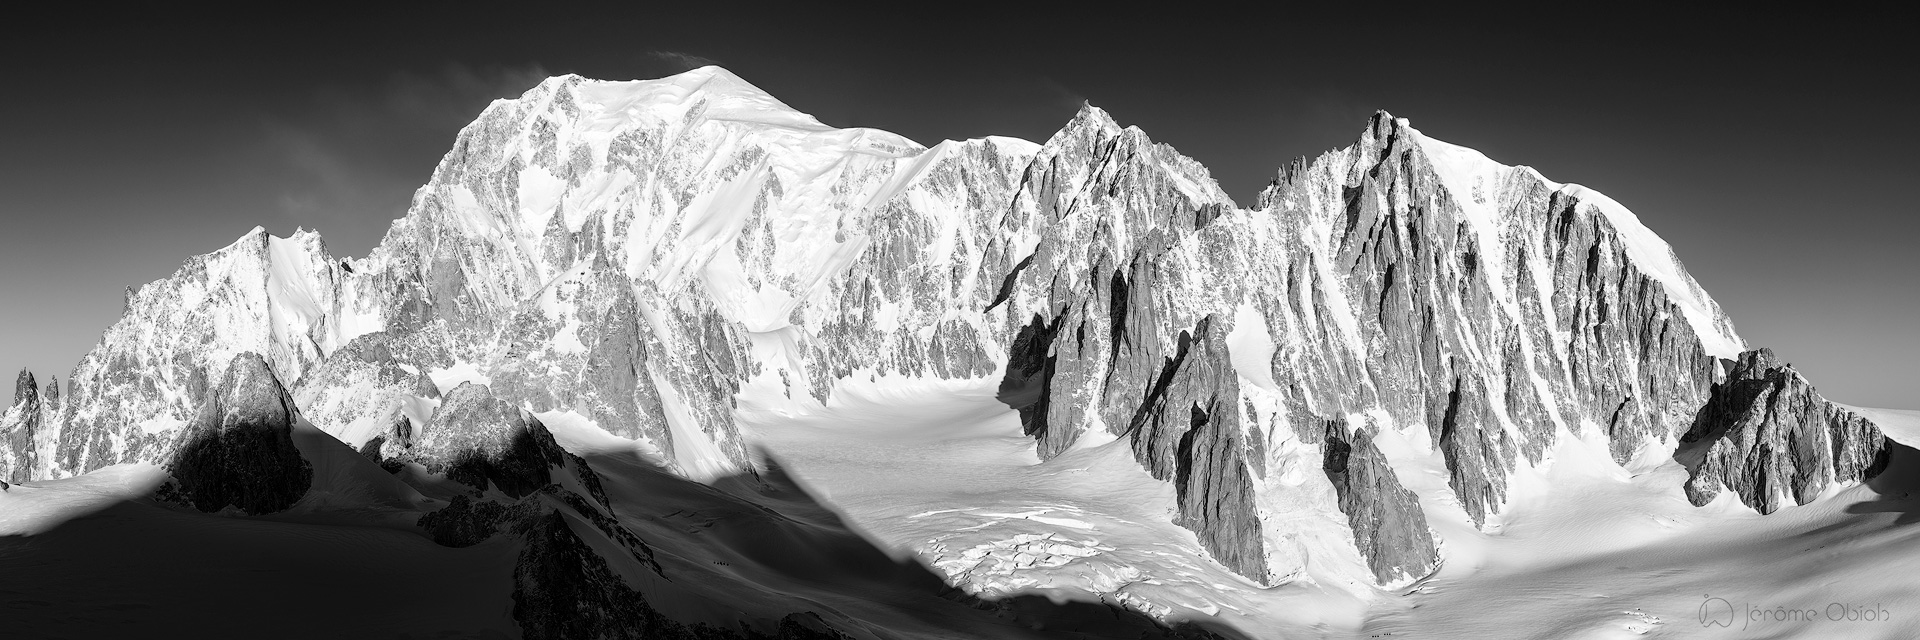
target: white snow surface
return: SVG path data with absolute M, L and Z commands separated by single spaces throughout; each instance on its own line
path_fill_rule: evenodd
M 765 449 L 772 462 L 798 477 L 810 491 L 841 511 L 882 546 L 919 560 L 968 592 L 991 597 L 1042 592 L 1050 597 L 1114 603 L 1172 620 L 1215 616 L 1239 628 L 1306 633 L 1315 628 L 1353 628 L 1362 622 L 1367 598 L 1304 580 L 1265 589 L 1209 559 L 1192 532 L 1171 523 L 1177 509 L 1172 485 L 1152 479 L 1134 460 L 1125 440 L 1079 447 L 1051 461 L 1039 461 L 1014 412 L 994 399 L 996 381 L 919 379 L 900 376 L 857 375 L 843 380 L 826 406 L 796 413 L 790 400 L 761 391 L 742 394 L 740 416 L 750 439 Z
M 1253 638 L 1908 638 L 1915 623 L 1920 535 L 1920 454 L 1904 446 L 1875 482 L 1833 490 L 1812 504 L 1761 517 L 1728 495 L 1702 509 L 1689 505 L 1679 488 L 1686 472 L 1657 450 L 1621 469 L 1598 441 L 1562 438 L 1538 491 L 1516 492 L 1496 532 L 1473 533 L 1445 520 L 1447 563 L 1438 574 L 1399 592 L 1355 594 L 1301 578 L 1261 589 L 1205 559 L 1191 533 L 1170 524 L 1172 490 L 1142 473 L 1122 448 L 1099 445 L 1041 463 L 986 384 L 874 376 L 850 378 L 830 405 L 800 416 L 763 410 L 756 397 L 743 398 L 742 414 L 770 460 L 871 540 L 981 595 L 1041 593 L 1055 598 L 1097 600 L 1171 617 L 1216 617 Z M 74 478 L 14 485 L 0 495 L 0 564 L 33 586 L 47 610 L 73 613 L 67 634 L 132 622 L 184 630 L 196 619 L 174 614 L 207 597 L 246 604 L 233 618 L 258 623 L 348 584 L 370 598 L 349 615 L 316 617 L 312 629 L 347 635 L 396 632 L 473 635 L 514 628 L 502 613 L 516 545 L 506 538 L 461 550 L 432 545 L 410 527 L 420 513 L 439 506 L 303 422 L 295 440 L 315 468 L 315 489 L 289 512 L 257 519 L 161 508 L 144 499 L 165 477 L 155 465 L 116 465 Z M 957 617 L 911 618 L 872 603 L 898 597 L 870 572 L 829 586 L 788 578 L 797 560 L 845 547 L 772 546 L 767 526 L 820 519 L 796 512 L 756 522 L 766 512 L 724 504 L 718 492 L 661 475 L 654 450 L 608 434 L 575 412 L 540 413 L 564 448 L 590 459 L 624 520 L 659 548 L 673 575 L 704 576 L 684 585 L 642 581 L 654 606 L 693 619 L 726 620 L 731 606 L 790 606 L 796 596 L 910 638 L 934 638 Z M 1852 407 L 1902 443 L 1920 437 L 1920 412 Z M 261 589 L 261 568 L 304 572 L 312 582 Z M 154 567 L 193 588 L 155 589 L 129 566 Z M 1445 479 L 1410 480 L 1434 514 Z M 1433 456 L 1423 442 L 1382 443 L 1397 458 Z M 871 561 L 839 555 L 819 557 L 821 571 L 840 561 L 852 572 L 873 571 Z M 1721 617 L 1720 600 L 1735 614 L 1728 627 L 1704 626 L 1702 612 Z M 10 619 L 28 636 L 43 631 L 30 616 Z M 1784 621 L 1754 611 L 1813 611 Z M 375 579 L 397 571 L 413 577 L 407 581 Z M 773 499 L 763 507 L 790 510 L 793 503 Z
M 430 371 L 427 375 L 433 382 L 438 391 L 443 395 L 448 394 L 465 382 L 483 386 L 491 385 L 491 380 L 473 362 L 459 361 L 446 368 Z
M 1552 190 L 1576 198 L 1584 205 L 1599 209 L 1619 234 L 1630 258 L 1638 268 L 1661 284 L 1671 302 L 1679 306 L 1708 354 L 1732 360 L 1747 348 L 1745 342 L 1737 336 L 1721 309 L 1681 265 L 1670 245 L 1646 226 L 1630 209 L 1599 192 L 1578 184 L 1562 184 L 1549 180 L 1530 167 L 1517 167 L 1498 163 L 1477 150 L 1440 141 L 1420 133 L 1403 118 L 1395 120 L 1414 135 L 1419 146 L 1482 239 L 1479 244 L 1492 257 L 1504 258 L 1504 242 L 1500 239 L 1504 223 L 1490 205 L 1503 182 L 1517 172 L 1544 182 Z
M 1584 444 L 1563 437 L 1536 490 L 1515 493 L 1497 533 L 1478 535 L 1446 526 L 1446 566 L 1405 598 L 1380 601 L 1363 630 L 1364 637 L 1470 637 L 1628 638 L 1645 636 L 1683 638 L 1905 638 L 1920 618 L 1920 596 L 1907 578 L 1920 569 L 1920 557 L 1908 551 L 1920 538 L 1912 524 L 1920 507 L 1920 464 L 1911 448 L 1896 449 L 1890 470 L 1870 483 L 1834 488 L 1813 503 L 1761 517 L 1728 493 L 1703 508 L 1690 505 L 1681 489 L 1687 472 L 1670 458 L 1670 447 L 1652 446 L 1624 470 L 1607 459 L 1603 443 Z M 1898 439 L 1920 435 L 1920 412 L 1855 408 Z M 1729 626 L 1708 626 L 1708 620 L 1721 620 L 1718 598 L 1739 612 Z M 1754 611 L 1812 610 L 1815 614 L 1782 621 Z M 1892 615 L 1874 620 L 1848 619 L 1866 608 Z
M 1920 463 L 1907 448 L 1880 481 L 1835 489 L 1812 504 L 1763 517 L 1726 495 L 1705 507 L 1693 507 L 1681 490 L 1687 473 L 1670 455 L 1672 443 L 1652 443 L 1625 467 L 1614 463 L 1598 428 L 1562 433 L 1546 463 L 1521 469 L 1506 509 L 1480 531 L 1467 520 L 1449 486 L 1443 457 L 1420 430 L 1381 429 L 1379 443 L 1443 537 L 1441 571 L 1407 586 L 1378 590 L 1317 568 L 1297 573 L 1264 590 L 1207 559 L 1191 533 L 1169 523 L 1175 509 L 1170 488 L 1144 475 L 1122 444 L 1079 447 L 1052 461 L 1037 460 L 1013 413 L 993 400 L 990 383 L 860 375 L 844 380 L 827 406 L 801 409 L 761 388 L 742 395 L 740 412 L 750 437 L 777 464 L 842 512 L 877 543 L 916 558 L 971 592 L 993 595 L 1028 593 L 1111 602 L 1163 616 L 1216 616 L 1253 637 L 1550 637 L 1555 638 L 1722 637 L 1700 624 L 1699 609 L 1708 597 L 1724 598 L 1739 607 L 1817 609 L 1821 617 L 1810 622 L 1750 621 L 1743 637 L 1781 638 L 1901 638 L 1920 616 L 1920 594 L 1904 578 L 1920 570 L 1920 557 L 1904 550 L 1920 542 L 1920 529 L 1905 525 L 1920 509 Z M 1857 408 L 1897 440 L 1920 440 L 1920 413 Z M 1824 611 L 1838 602 L 1837 611 L 1884 607 L 1897 622 L 1829 621 Z M 1343 541 L 1317 539 L 1311 527 L 1294 529 L 1301 551 L 1311 557 Z M 1278 518 L 1262 526 L 1295 527 Z M 1264 492 L 1301 491 L 1275 485 Z

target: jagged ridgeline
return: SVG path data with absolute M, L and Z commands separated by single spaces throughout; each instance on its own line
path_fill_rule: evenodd
M 1706 442 L 1687 490 L 1704 500 L 1725 486 L 1764 512 L 1825 486 L 1871 476 L 1885 443 L 1877 431 L 1749 356 L 1728 379 L 1746 344 L 1663 242 L 1612 199 L 1433 139 L 1384 112 L 1371 118 L 1354 145 L 1285 167 L 1250 209 L 1234 204 L 1199 164 L 1089 105 L 1044 144 L 995 137 L 925 146 L 880 130 L 829 128 L 716 67 L 655 81 L 604 82 L 563 75 L 488 108 L 458 141 L 369 257 L 340 261 L 310 231 L 279 239 L 258 230 L 129 295 L 128 310 L 78 366 L 64 400 L 39 397 L 28 375 L 5 422 L 5 478 L 60 478 L 123 462 L 168 460 L 225 366 L 240 352 L 257 352 L 309 422 L 388 466 L 490 478 L 475 461 L 516 449 L 545 412 L 571 412 L 652 452 L 676 473 L 700 482 L 754 471 L 734 415 L 736 393 L 757 384 L 803 407 L 826 401 L 838 379 L 887 375 L 997 379 L 1041 457 L 1123 439 L 1145 471 L 1175 486 L 1180 523 L 1222 564 L 1255 581 L 1275 583 L 1310 562 L 1291 539 L 1312 537 L 1349 555 L 1375 585 L 1397 586 L 1429 574 L 1441 561 L 1430 517 L 1484 525 L 1499 517 L 1518 469 L 1544 462 L 1563 438 L 1600 435 L 1616 461 Z M 558 550 L 565 536 L 542 538 L 543 508 L 445 516 L 449 539 L 510 528 Z M 1791 429 L 1741 417 L 1764 383 L 1804 409 Z M 1440 467 L 1453 496 L 1426 504 L 1405 478 Z M 1832 445 L 1826 457 L 1779 454 L 1782 439 Z M 1784 476 L 1791 488 L 1743 486 L 1741 478 Z M 450 406 L 493 418 L 452 419 Z

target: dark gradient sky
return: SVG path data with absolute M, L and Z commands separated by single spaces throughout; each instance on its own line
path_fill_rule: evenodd
M 571 72 L 604 79 L 654 78 L 714 61 L 829 125 L 886 128 L 924 143 L 999 133 L 1042 142 L 1086 100 L 1207 164 L 1231 195 L 1246 205 L 1282 162 L 1352 143 L 1372 110 L 1387 109 L 1433 136 L 1611 194 L 1669 241 L 1751 344 L 1773 346 L 1837 402 L 1920 408 L 1920 258 L 1915 257 L 1916 69 L 1909 14 L 1559 13 L 1277 8 L 1256 13 L 1180 4 L 1143 12 L 1093 7 L 1058 12 L 957 3 L 889 4 L 860 9 L 718 7 L 706 11 L 635 3 L 560 6 L 528 3 L 420 3 L 404 8 L 256 12 L 88 8 L 67 14 L 12 13 L 0 58 L 0 366 L 64 374 L 119 315 L 123 287 L 166 277 L 188 256 L 221 248 L 257 224 L 283 236 L 299 226 L 320 229 L 336 256 L 366 255 L 451 144 L 454 134 L 493 98 L 516 96 L 546 75 Z

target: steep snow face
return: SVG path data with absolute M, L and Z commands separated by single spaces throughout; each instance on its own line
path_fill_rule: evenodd
M 324 357 L 324 348 L 338 339 L 330 314 L 339 273 L 316 233 L 303 230 L 284 240 L 257 228 L 217 252 L 191 258 L 171 277 L 128 292 L 127 311 L 73 371 L 73 383 L 60 414 L 45 430 L 56 450 L 36 458 L 35 478 L 64 477 L 122 461 L 157 460 L 174 435 L 173 429 L 188 422 L 212 380 L 236 354 L 251 351 L 263 355 L 279 379 L 296 380 Z
M 1529 167 L 1515 167 L 1497 163 L 1476 150 L 1436 140 L 1411 127 L 1403 117 L 1393 121 L 1414 140 L 1481 238 L 1480 246 L 1489 248 L 1489 257 L 1503 263 L 1506 257 L 1499 251 L 1506 243 L 1499 239 L 1513 209 L 1507 182 L 1537 183 L 1584 206 L 1592 207 L 1606 217 L 1634 265 L 1661 285 L 1669 301 L 1680 309 L 1709 355 L 1734 360 L 1747 346 L 1736 334 L 1730 320 L 1681 265 L 1671 247 L 1623 205 L 1601 193 L 1577 184 L 1560 184 L 1547 179 Z
M 1201 618 L 1217 620 L 1262 638 L 1313 634 L 1315 629 L 1357 627 L 1373 594 L 1357 553 L 1306 547 L 1311 541 L 1287 541 L 1310 566 L 1284 584 L 1265 588 L 1212 560 L 1195 533 L 1168 520 L 1180 511 L 1177 489 L 1143 470 L 1125 441 L 1081 442 L 1074 449 L 1047 461 L 1039 460 L 1016 415 L 995 398 L 994 381 L 872 375 L 842 380 L 825 406 L 785 416 L 780 399 L 757 389 L 741 395 L 742 422 L 752 438 L 772 452 L 784 472 L 794 474 L 871 536 L 893 547 L 911 550 L 921 562 L 967 593 L 996 598 L 1042 591 L 1055 598 L 1119 604 L 1166 619 Z M 1310 519 L 1318 515 L 1304 510 L 1290 516 Z

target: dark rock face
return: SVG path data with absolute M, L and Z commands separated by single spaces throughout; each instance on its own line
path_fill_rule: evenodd
M 1326 422 L 1323 469 L 1336 491 L 1342 512 L 1347 514 L 1355 542 L 1377 579 L 1383 584 L 1396 583 L 1426 575 L 1438 568 L 1439 560 L 1425 516 L 1414 493 L 1400 484 L 1391 466 L 1373 443 L 1372 435 L 1364 429 L 1349 430 L 1343 419 Z
M 1146 392 L 1146 399 L 1128 423 L 1135 456 L 1157 478 L 1174 483 L 1181 511 L 1175 522 L 1195 531 L 1205 547 L 1221 563 L 1246 576 L 1264 581 L 1268 569 L 1251 478 L 1245 461 L 1249 448 L 1242 443 L 1239 395 L 1235 373 L 1225 364 L 1225 331 L 1215 317 L 1202 318 L 1193 335 L 1181 332 L 1175 352 Z
M 652 607 L 645 595 L 629 586 L 584 541 L 561 512 L 557 511 L 526 521 L 517 529 L 525 543 L 515 570 L 512 614 L 526 638 L 563 640 L 577 638 L 637 639 L 845 640 L 850 637 L 826 625 L 816 614 L 791 614 L 783 617 L 772 636 L 749 628 L 722 628 L 702 623 L 686 624 L 666 617 Z
M 477 494 L 460 494 L 453 496 L 446 507 L 423 515 L 416 523 L 439 545 L 454 547 L 472 546 L 502 532 L 514 531 L 530 519 L 540 517 L 560 508 L 570 510 L 571 516 L 593 527 L 609 540 L 627 549 L 634 559 L 657 574 L 661 572 L 652 547 L 616 520 L 597 477 L 584 461 L 565 452 L 560 452 L 565 465 L 557 464 L 549 469 L 553 481 L 512 500 L 499 500 Z M 562 484 L 561 477 L 569 479 L 578 489 L 569 488 Z
M 41 396 L 44 406 L 51 410 L 56 410 L 59 408 L 61 395 L 58 375 L 47 381 L 44 391 Z
M 514 617 L 529 638 L 618 637 L 708 637 L 688 635 L 686 627 L 655 612 L 568 523 L 574 523 L 624 550 L 641 566 L 662 575 L 652 547 L 616 520 L 598 477 L 584 461 L 563 450 L 539 421 L 491 395 L 485 386 L 464 384 L 452 391 L 417 440 L 396 432 L 401 459 L 419 462 L 472 490 L 452 497 L 446 507 L 421 515 L 416 524 L 437 544 L 453 547 L 472 546 L 499 535 L 516 536 L 525 542 L 514 575 Z M 499 494 L 484 493 L 488 487 L 499 489 Z
M 16 483 L 25 482 L 32 479 L 32 470 L 37 453 L 34 444 L 34 439 L 43 422 L 42 399 L 38 392 L 34 376 L 24 368 L 17 377 L 13 403 L 0 417 L 0 480 Z M 48 388 L 53 400 L 57 401 L 57 387 L 50 381 Z
M 686 626 L 658 614 L 643 595 L 630 587 L 574 532 L 565 515 L 557 511 L 525 521 L 519 530 L 525 541 L 514 576 L 513 615 L 526 638 L 696 638 Z
M 580 535 L 598 536 L 626 551 L 637 564 L 659 576 L 664 575 L 651 547 L 618 521 L 596 474 L 584 461 L 561 448 L 540 421 L 492 395 L 485 386 L 466 383 L 449 393 L 421 434 L 393 433 L 402 460 L 417 462 L 472 490 L 452 497 L 446 507 L 422 515 L 416 523 L 435 543 L 456 548 L 474 545 L 499 535 L 512 535 L 524 541 L 514 576 L 514 617 L 528 638 L 615 637 L 619 638 L 744 637 L 737 631 L 685 625 L 660 615 Z M 487 488 L 499 489 L 500 494 L 485 494 Z
M 516 406 L 494 397 L 486 386 L 463 383 L 447 395 L 421 434 L 406 439 L 405 459 L 423 464 L 430 473 L 445 474 L 447 478 L 479 491 L 494 487 L 512 497 L 519 499 L 552 483 L 551 468 L 565 464 L 569 456 L 555 442 L 543 424 Z
M 1051 353 L 1053 334 L 1058 328 L 1036 315 L 1031 322 L 1022 328 L 1013 343 L 999 389 L 998 399 L 1019 411 L 1024 434 L 1044 440 L 1047 423 L 1047 409 L 1050 403 L 1050 388 L 1055 366 L 1055 357 Z
M 1449 484 L 1476 525 L 1481 525 L 1488 514 L 1497 511 L 1506 492 L 1507 471 L 1515 466 L 1515 448 L 1507 432 L 1497 429 L 1498 423 L 1488 419 L 1485 403 L 1488 397 L 1479 376 L 1469 373 L 1455 379 L 1455 389 L 1449 394 L 1445 411 L 1439 424 L 1438 447 L 1443 453 L 1450 475 Z
M 540 515 L 538 500 L 524 500 L 512 503 L 504 503 L 488 500 L 477 500 L 467 495 L 455 495 L 447 506 L 421 516 L 416 523 L 438 545 L 459 548 L 478 544 L 501 532 L 502 528 L 525 519 Z
M 31 398 L 37 402 L 38 386 L 33 375 L 26 369 L 22 369 L 16 378 L 16 383 L 14 394 L 15 404 L 19 404 L 23 400 Z
M 231 506 L 250 516 L 286 510 L 306 494 L 312 480 L 312 468 L 292 442 L 291 429 L 299 413 L 262 356 L 249 352 L 235 357 L 206 397 L 194 422 L 179 432 L 179 440 L 166 467 L 174 482 L 162 489 L 161 497 L 186 503 L 202 511 L 215 512 Z
M 1677 455 L 1692 471 L 1685 490 L 1693 504 L 1706 505 L 1723 490 L 1733 490 L 1745 504 L 1766 515 L 1786 506 L 1807 504 L 1835 482 L 1863 482 L 1885 469 L 1889 452 L 1885 437 L 1874 424 L 1855 413 L 1825 400 L 1797 371 L 1778 362 L 1770 348 L 1743 352 L 1725 382 L 1714 385 L 1710 399 L 1700 410 Z
M 595 547 L 609 544 L 626 551 L 637 566 L 661 580 L 666 577 L 650 546 L 617 520 L 593 470 L 582 460 L 560 449 L 537 420 L 528 423 L 477 476 L 454 465 L 448 466 L 450 478 L 458 474 L 466 482 L 493 483 L 514 499 L 464 494 L 455 495 L 444 508 L 422 515 L 416 524 L 437 544 L 453 547 L 471 546 L 501 535 L 511 536 L 522 541 L 513 576 L 513 616 L 527 638 L 738 638 L 847 639 L 816 616 L 796 614 L 783 618 L 772 636 L 749 628 L 726 628 L 678 622 L 659 613 Z M 463 404 L 445 420 L 502 418 L 482 399 L 491 400 L 484 387 L 465 385 L 448 397 Z M 507 487 L 530 481 L 539 467 L 542 486 L 515 496 Z M 602 538 L 600 545 L 589 543 L 589 538 Z M 488 473 L 505 469 L 519 472 Z

